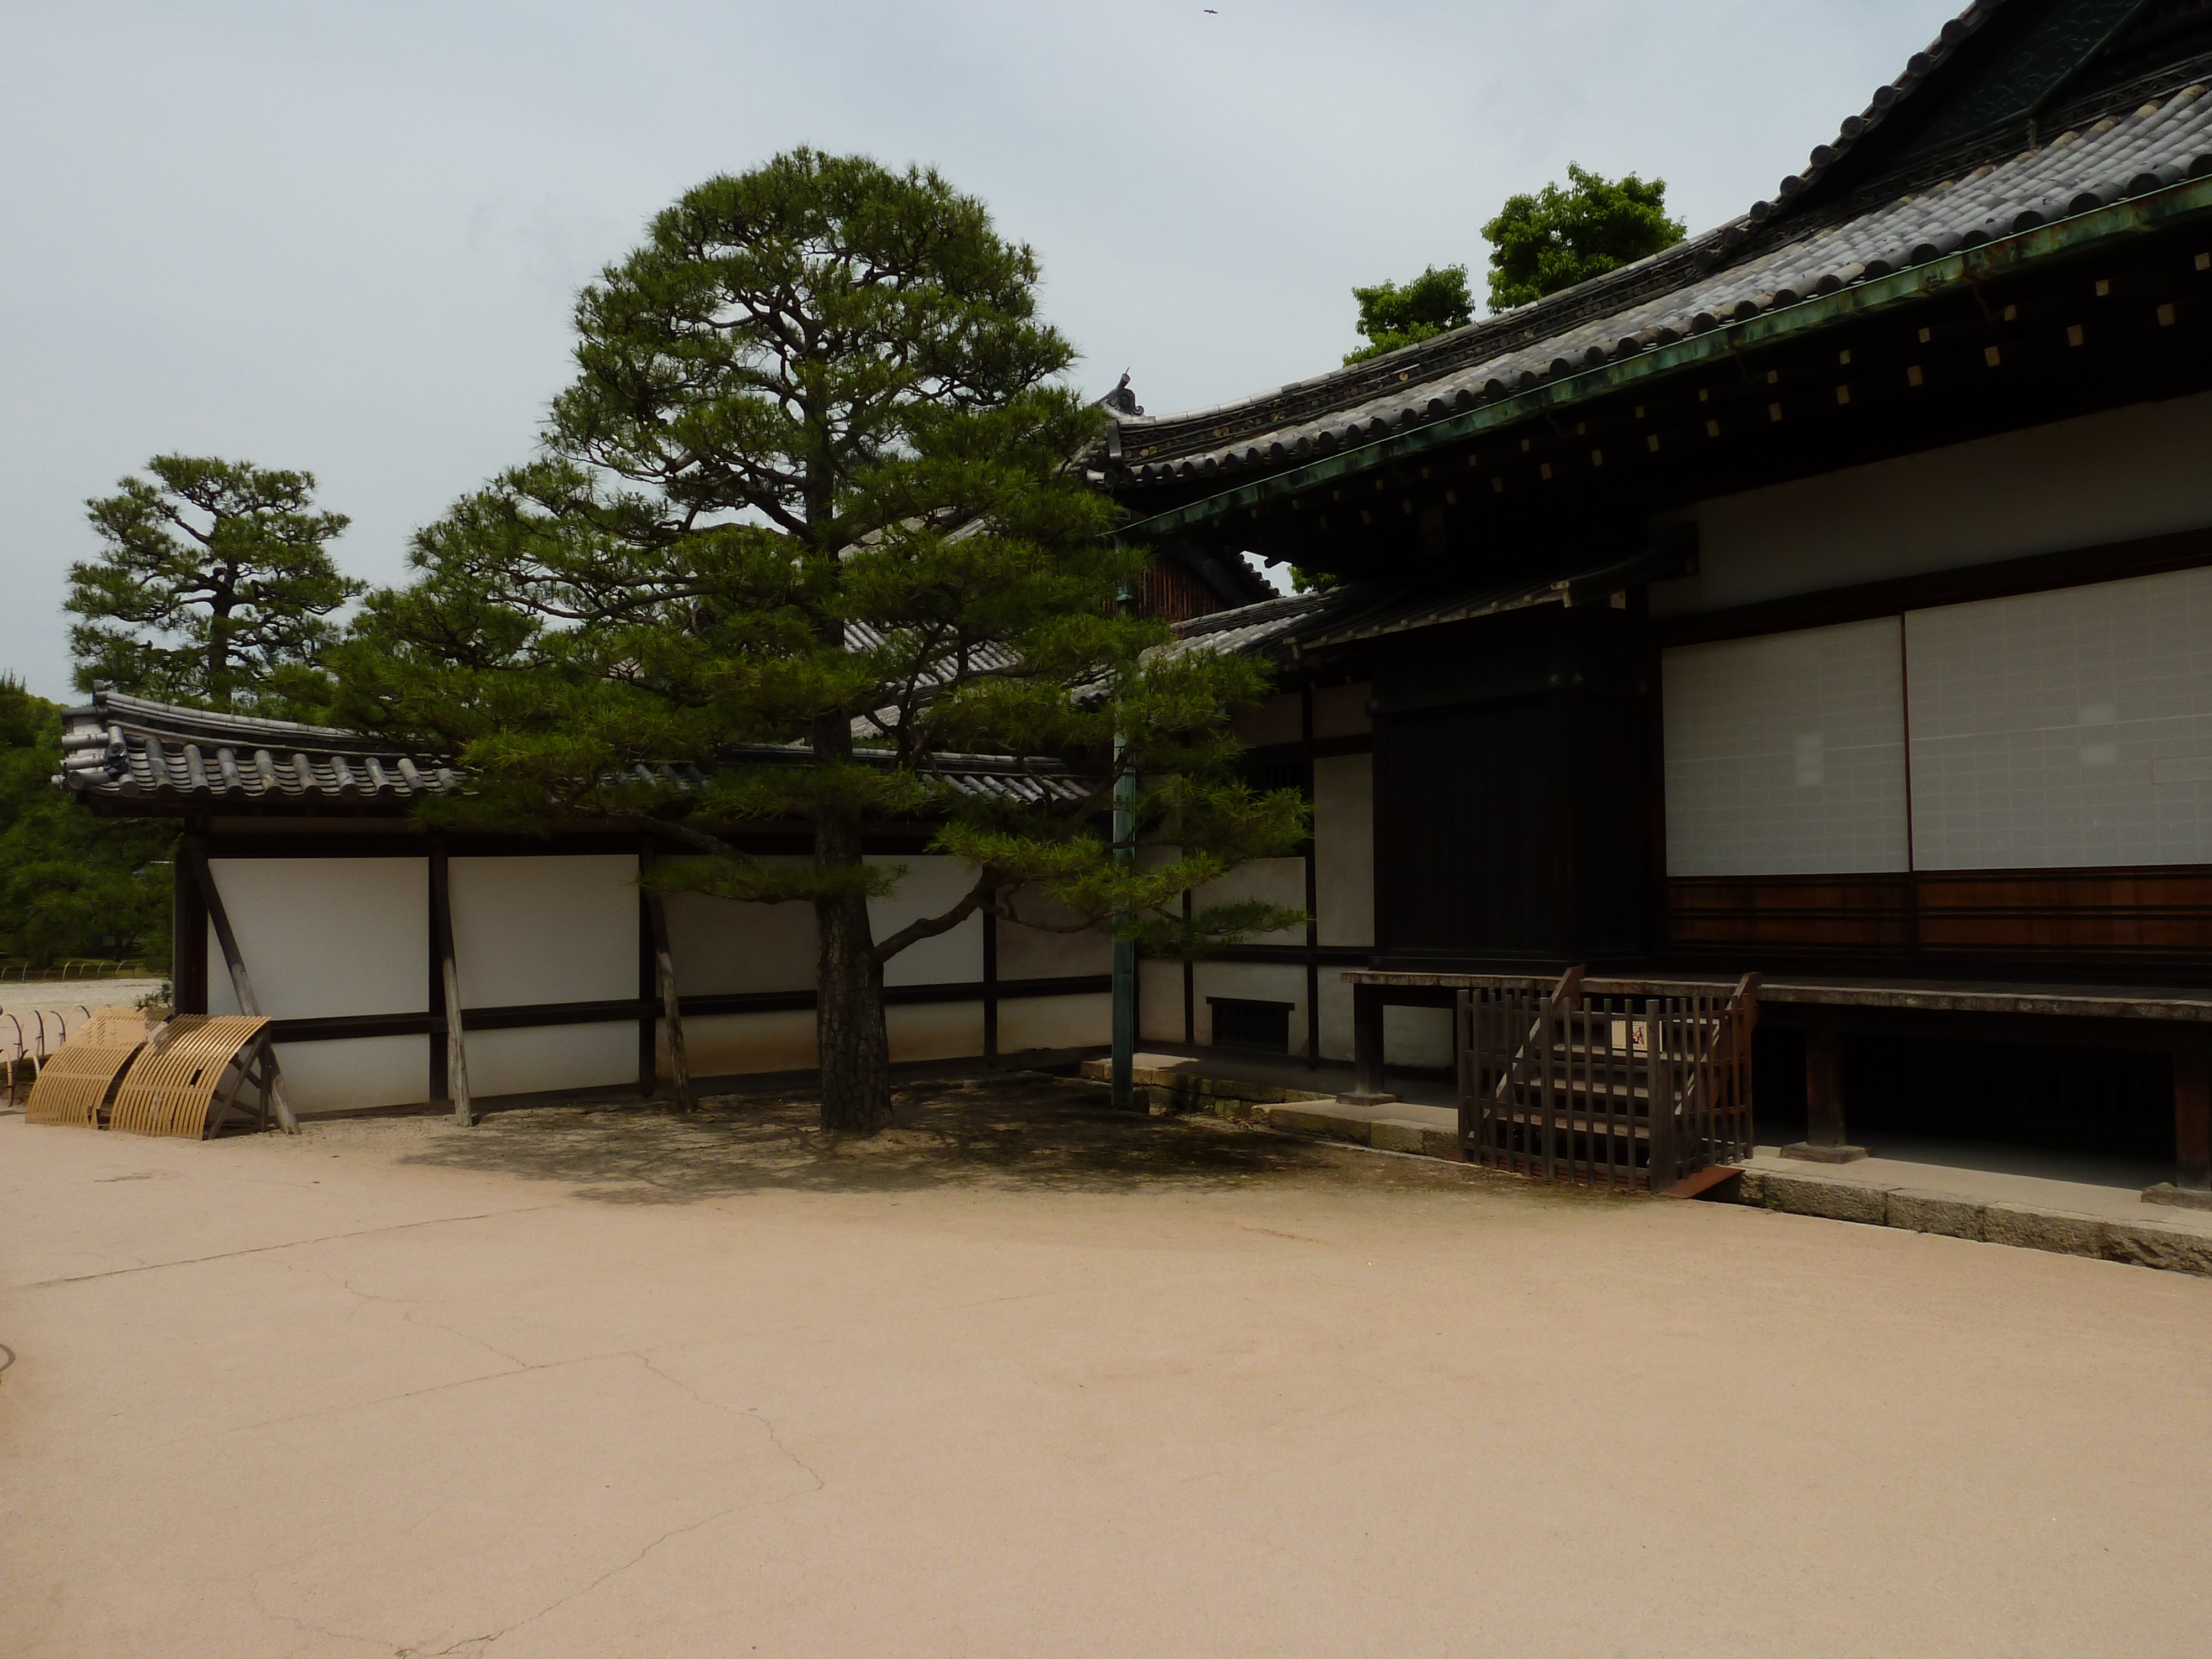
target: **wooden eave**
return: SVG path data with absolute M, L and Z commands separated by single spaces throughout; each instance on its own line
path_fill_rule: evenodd
M 1625 550 L 1652 513 L 1711 496 L 2203 388 L 2212 384 L 2212 179 L 2195 179 L 1724 325 L 1151 514 L 1117 532 L 1129 544 L 1192 540 L 1352 576 L 1467 578 L 1515 562 L 1531 532 Z

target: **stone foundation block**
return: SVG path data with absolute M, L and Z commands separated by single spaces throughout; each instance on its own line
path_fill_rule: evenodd
M 2212 1236 L 2149 1223 L 2111 1222 L 2106 1224 L 2106 1255 L 2113 1261 L 2212 1278 Z
M 1736 1186 L 1734 1196 L 1736 1202 L 1748 1206 L 1765 1207 L 1768 1204 L 1765 1173 L 1755 1170 L 1746 1170 Z
M 1384 1119 L 1376 1121 L 1370 1125 L 1370 1144 L 1376 1149 L 1420 1155 L 1425 1151 L 1424 1138 L 1427 1132 L 1424 1126 L 1417 1122 Z
M 1984 1237 L 1984 1206 L 1978 1202 L 1920 1190 L 1895 1188 L 1887 1194 L 1887 1223 L 1892 1227 L 1979 1242 Z
M 1767 1205 L 1778 1212 L 1875 1225 L 1886 1224 L 1887 1192 L 1883 1188 L 1850 1182 L 1796 1178 L 1769 1173 L 1765 1182 Z
M 1340 1118 L 1314 1111 L 1281 1105 L 1267 1109 L 1265 1120 L 1276 1128 L 1299 1133 L 1365 1140 L 1366 1121 Z
M 2106 1255 L 2108 1224 L 2097 1218 L 2045 1211 L 1995 1201 L 1984 1206 L 1984 1238 L 1990 1243 L 2082 1256 L 2100 1257 Z
M 1424 1155 L 1449 1161 L 1461 1162 L 1466 1161 L 1456 1130 L 1425 1127 L 1421 1129 L 1419 1150 Z

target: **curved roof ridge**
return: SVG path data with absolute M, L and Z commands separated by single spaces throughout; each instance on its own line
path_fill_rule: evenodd
M 1790 205 L 1897 109 L 1989 19 L 2020 0 L 1977 0 L 1945 25 L 1928 47 L 1913 54 L 1898 76 L 1877 88 L 1865 111 L 1842 122 L 1836 140 L 1814 149 L 1805 169 L 1782 179 L 1775 198 L 1756 201 L 1746 212 L 1659 252 L 1521 306 L 1469 323 L 1435 337 L 1235 400 L 1156 416 L 1124 416 L 1121 421 L 1123 464 L 1134 471 L 1155 456 L 1219 447 L 1235 437 L 1276 429 L 1329 408 L 1348 408 L 1402 386 L 1409 389 L 1449 376 L 1455 370 L 1561 334 L 1574 325 L 1627 308 L 1790 239 L 1754 235 L 1759 228 L 1787 218 Z

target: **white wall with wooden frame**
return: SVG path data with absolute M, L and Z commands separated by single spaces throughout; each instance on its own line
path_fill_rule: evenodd
M 432 865 L 422 834 L 364 824 L 343 849 L 337 836 L 250 820 L 210 839 L 210 868 L 265 1011 L 278 1022 L 277 1050 L 295 1107 L 307 1116 L 442 1100 L 443 992 L 433 948 Z M 458 839 L 444 860 L 471 1094 L 479 1100 L 593 1088 L 646 1087 L 669 1077 L 668 1034 L 652 976 L 635 850 L 613 850 L 602 836 L 595 847 L 486 852 Z M 1053 933 L 979 916 L 905 951 L 886 966 L 887 1024 L 893 1062 L 951 1060 L 1098 1047 L 1109 1038 L 1110 945 L 1100 933 Z M 665 900 L 692 1075 L 701 1079 L 805 1071 L 814 1064 L 815 922 L 805 904 L 741 904 L 700 894 Z M 907 871 L 898 893 L 871 903 L 878 937 L 955 902 L 973 879 L 964 865 L 925 854 L 870 854 Z M 210 1012 L 236 1012 L 220 946 L 202 919 L 192 939 Z

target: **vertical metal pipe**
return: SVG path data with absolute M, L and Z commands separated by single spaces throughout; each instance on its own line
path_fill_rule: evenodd
M 1133 1109 L 1133 1059 L 1137 1032 L 1137 958 L 1134 941 L 1117 935 L 1133 920 L 1126 910 L 1117 913 L 1112 958 L 1111 1102 L 1116 1109 Z M 1112 826 L 1114 862 L 1127 872 L 1135 866 L 1135 823 L 1138 787 L 1134 772 L 1125 765 L 1129 737 L 1118 720 L 1113 750 L 1115 766 Z M 1133 596 L 1126 583 L 1118 594 L 1118 611 L 1127 615 Z

